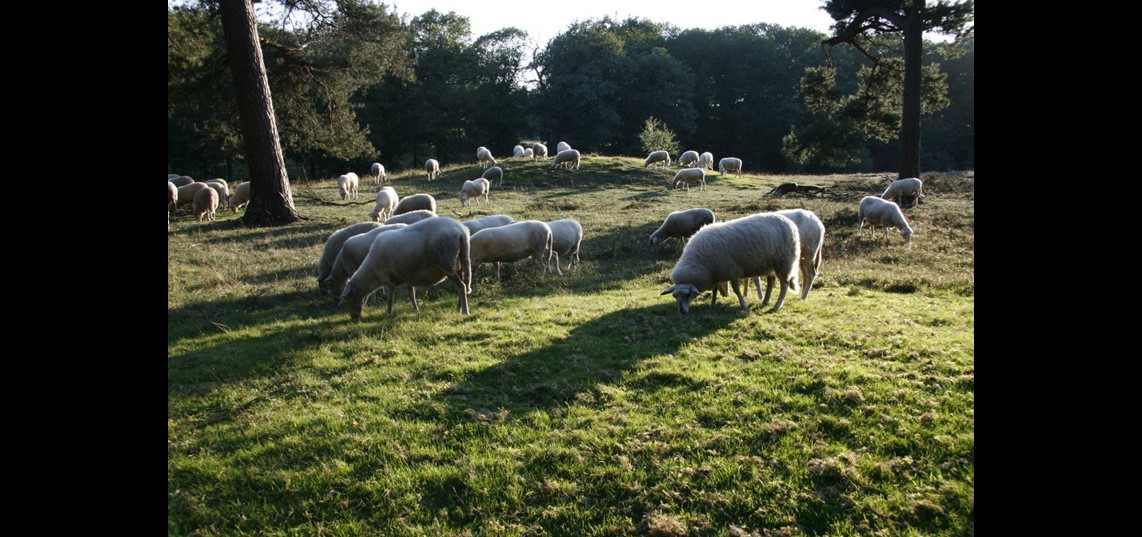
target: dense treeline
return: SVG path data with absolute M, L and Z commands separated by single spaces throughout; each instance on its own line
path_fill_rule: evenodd
M 795 162 L 783 150 L 783 138 L 813 122 L 801 85 L 808 69 L 830 67 L 835 74 L 836 93 L 853 92 L 868 60 L 849 48 L 822 48 L 823 33 L 760 23 L 710 30 L 684 30 L 638 18 L 617 21 L 607 18 L 576 23 L 539 50 L 532 51 L 524 32 L 510 27 L 482 36 L 472 36 L 466 17 L 432 10 L 403 22 L 385 6 L 358 0 L 338 2 L 333 14 L 305 25 L 264 25 L 259 29 L 290 179 L 327 178 L 349 169 L 361 171 L 377 160 L 391 171 L 419 167 L 427 157 L 437 158 L 443 164 L 474 161 L 474 148 L 486 145 L 497 157 L 511 155 L 511 147 L 523 140 L 567 141 L 585 153 L 643 155 L 639 133 L 652 115 L 675 134 L 681 148 L 741 157 L 746 170 L 772 173 L 881 171 L 894 170 L 899 164 L 899 142 L 861 139 L 854 158 L 841 165 L 821 158 Z M 244 178 L 234 99 L 220 24 L 208 7 L 168 7 L 168 170 L 203 177 Z M 926 61 L 947 79 L 947 105 L 923 117 L 921 164 L 926 171 L 974 169 L 974 40 L 969 38 L 958 44 L 926 47 Z

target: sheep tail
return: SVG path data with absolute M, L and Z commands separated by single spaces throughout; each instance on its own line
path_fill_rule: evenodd
M 466 295 L 471 293 L 472 269 L 470 255 L 470 240 L 461 240 L 459 250 L 459 258 L 460 268 L 459 275 L 464 285 Z

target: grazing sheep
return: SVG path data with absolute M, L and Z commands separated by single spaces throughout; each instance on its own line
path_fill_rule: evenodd
M 427 159 L 425 165 L 427 176 L 427 180 L 432 181 L 436 179 L 440 173 L 440 166 L 438 161 L 434 159 Z
M 178 187 L 168 180 L 168 217 L 177 210 L 178 196 Z
M 439 216 L 434 211 L 421 209 L 422 210 L 416 210 L 394 216 L 392 216 L 385 220 L 385 224 L 393 224 L 397 223 L 412 224 L 428 218 Z
M 548 154 L 548 149 L 544 144 L 536 142 L 532 145 L 533 155 L 533 159 L 545 159 Z
M 668 152 L 664 150 L 658 150 L 650 153 L 646 158 L 644 162 L 644 168 L 649 166 L 652 164 L 663 163 L 663 167 L 669 166 L 671 162 L 671 158 Z
M 510 215 L 499 214 L 501 215 L 491 215 L 464 221 L 462 222 L 469 230 L 472 235 L 483 229 L 494 227 L 499 227 L 516 222 Z
M 468 206 L 470 198 L 474 198 L 477 204 L 480 205 L 479 197 L 483 196 L 485 200 L 490 203 L 488 198 L 490 190 L 490 181 L 482 177 L 472 180 L 465 181 L 459 193 L 459 198 L 462 206 Z
M 741 159 L 733 157 L 725 157 L 720 160 L 718 166 L 719 172 L 722 174 L 731 173 L 735 173 L 739 178 L 742 170 L 742 163 Z
M 521 145 L 517 145 L 513 147 L 513 157 L 517 158 L 525 156 L 525 149 Z
M 178 197 L 177 206 L 188 206 L 193 204 L 195 197 L 200 190 L 205 189 L 209 189 L 210 187 L 201 182 L 196 182 L 178 187 Z
M 801 185 L 791 182 L 785 182 L 778 185 L 762 197 L 770 197 L 779 198 L 786 194 L 794 193 L 817 194 L 824 192 L 824 188 L 811 185 Z
M 392 214 L 394 216 L 417 210 L 427 210 L 435 213 L 437 204 L 435 198 L 429 194 L 423 193 L 420 193 L 400 199 Z
M 674 189 L 677 189 L 681 184 L 685 184 L 688 192 L 691 183 L 696 183 L 700 184 L 700 190 L 704 190 L 705 184 L 705 170 L 701 168 L 683 168 L 677 172 L 673 179 Z
M 209 221 L 214 221 L 216 212 L 219 202 L 219 194 L 214 188 L 203 188 L 196 193 L 193 202 L 193 211 L 198 221 L 202 221 L 204 217 Z
M 359 320 L 366 300 L 379 288 L 386 287 L 388 296 L 387 312 L 391 317 L 396 286 L 405 284 L 414 310 L 419 313 L 419 307 L 416 301 L 416 288 L 436 285 L 448 279 L 454 283 L 458 294 L 458 309 L 463 314 L 469 313 L 467 296 L 470 292 L 472 268 L 470 256 L 470 237 L 468 229 L 451 217 L 438 217 L 424 220 L 409 226 L 379 234 L 374 241 L 362 263 L 344 286 L 341 296 L 343 302 L 347 303 L 351 319 Z
M 569 260 L 568 268 L 579 262 L 579 251 L 583 235 L 582 225 L 571 217 L 547 222 L 552 232 L 552 254 L 555 270 L 558 275 L 563 275 L 560 267 L 559 256 L 562 255 Z
M 321 283 L 331 272 L 336 258 L 344 244 L 351 237 L 383 226 L 379 223 L 369 221 L 355 224 L 342 228 L 332 233 L 325 242 L 322 253 L 317 264 L 317 280 L 320 288 Z
M 691 165 L 697 165 L 700 158 L 698 152 L 691 150 L 683 152 L 677 161 L 680 166 L 685 167 Z
M 495 263 L 496 280 L 500 282 L 500 262 L 514 262 L 533 257 L 539 260 L 542 267 L 541 278 L 546 274 L 551 256 L 553 239 L 551 228 L 545 222 L 534 220 L 516 222 L 502 226 L 482 229 L 471 236 L 471 261 L 474 268 L 485 262 Z
M 498 185 L 502 185 L 503 177 L 503 169 L 498 166 L 494 166 L 484 171 L 481 177 L 486 179 L 490 182 L 494 182 Z
M 858 234 L 863 233 L 863 229 L 866 223 L 869 225 L 870 231 L 875 232 L 875 226 L 882 226 L 884 230 L 884 240 L 888 239 L 888 227 L 894 227 L 899 230 L 903 238 L 904 243 L 908 243 L 913 232 L 899 207 L 895 202 L 872 196 L 866 196 L 860 201 L 858 209 Z
M 393 187 L 389 186 L 385 186 L 378 191 L 376 197 L 376 205 L 374 210 L 370 215 L 372 220 L 378 222 L 385 220 L 394 212 L 399 200 L 399 196 Z
M 534 160 L 534 152 L 533 148 L 528 147 L 530 148 L 525 148 L 524 153 L 524 157 L 527 158 L 533 158 Z
M 371 167 L 370 173 L 374 179 L 374 184 L 379 185 L 383 184 L 387 179 L 387 175 L 385 169 L 383 165 L 379 163 L 373 163 Z
M 170 181 L 179 177 L 181 177 L 181 174 L 174 174 L 168 173 L 168 181 Z
M 685 246 L 687 239 L 704 226 L 716 222 L 716 218 L 712 210 L 705 208 L 695 208 L 686 210 L 671 212 L 666 218 L 663 223 L 655 232 L 650 235 L 650 244 L 653 248 L 672 238 L 678 240 Z
M 191 184 L 195 182 L 195 180 L 189 176 L 182 175 L 184 176 L 176 176 L 172 178 L 168 176 L 168 181 L 174 183 L 176 187 L 182 187 Z
M 387 224 L 372 230 L 350 237 L 345 241 L 335 259 L 329 275 L 318 283 L 321 294 L 332 295 L 339 295 L 345 284 L 361 264 L 368 253 L 376 237 L 381 233 L 405 227 L 409 224 Z
M 572 149 L 570 145 L 563 141 L 560 141 L 557 145 L 557 153 L 571 149 Z
M 767 305 L 774 278 L 780 280 L 780 292 L 772 311 L 777 311 L 782 307 L 787 289 L 797 289 L 798 265 L 800 254 L 800 243 L 796 225 L 786 217 L 775 213 L 760 213 L 724 222 L 708 224 L 694 234 L 671 273 L 672 286 L 660 294 L 672 294 L 678 303 L 680 314 L 688 314 L 692 300 L 705 290 L 715 290 L 720 282 L 730 282 L 743 311 L 749 312 L 738 282 L 742 278 L 767 277 L 767 289 L 761 305 Z
M 239 208 L 246 206 L 249 203 L 251 194 L 251 185 L 250 181 L 246 181 L 237 184 L 230 196 L 229 205 L 233 212 L 237 212 Z
M 801 299 L 806 300 L 817 276 L 822 260 L 825 228 L 821 220 L 813 212 L 803 209 L 788 209 L 775 212 L 788 218 L 797 226 L 800 245 L 800 253 L 799 264 L 801 280 Z
M 230 195 L 228 184 L 223 178 L 216 178 L 202 182 L 216 191 L 219 196 L 219 205 L 228 204 Z
M 553 161 L 553 168 L 565 167 L 569 169 L 579 170 L 581 159 L 579 150 L 567 149 L 556 154 Z
M 704 152 L 699 156 L 698 163 L 698 167 L 708 170 L 712 171 L 714 158 L 711 152 Z
M 911 207 L 923 202 L 924 196 L 922 185 L 922 181 L 918 178 L 906 178 L 893 181 L 879 198 L 893 201 L 902 208 L 906 208 Z
M 340 197 L 343 200 L 358 198 L 358 193 L 359 177 L 353 172 L 349 172 L 338 177 L 337 181 Z
M 496 166 L 498 164 L 488 149 L 482 146 L 477 151 L 476 157 L 479 163 L 486 169 L 492 166 Z

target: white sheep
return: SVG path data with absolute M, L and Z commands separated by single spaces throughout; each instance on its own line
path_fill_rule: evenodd
M 183 175 L 184 176 L 177 176 L 173 178 L 168 177 L 168 181 L 174 183 L 176 187 L 182 187 L 195 182 L 195 181 L 192 177 Z
M 691 183 L 699 183 L 700 189 L 704 191 L 705 185 L 705 170 L 701 168 L 683 168 L 677 172 L 673 179 L 674 190 L 682 184 L 686 184 L 686 190 L 689 190 Z
M 203 189 L 207 189 L 211 188 L 202 182 L 194 182 L 180 187 L 178 187 L 178 197 L 177 206 L 189 206 L 193 204 L 196 194 Z
M 216 191 L 219 197 L 219 205 L 228 204 L 230 195 L 228 183 L 223 178 L 216 178 L 202 182 Z
M 704 169 L 712 171 L 713 166 L 714 158 L 713 154 L 709 152 L 703 152 L 699 157 L 698 162 L 698 166 Z
M 497 164 L 490 151 L 482 145 L 477 151 L 476 157 L 478 162 L 486 169 L 492 166 L 496 166 Z
M 432 181 L 436 179 L 440 173 L 440 166 L 438 161 L 434 159 L 426 159 L 425 166 L 427 174 L 427 180 Z
M 193 202 L 193 211 L 198 221 L 202 221 L 205 217 L 209 221 L 215 221 L 215 213 L 219 203 L 219 194 L 214 188 L 203 188 L 196 193 Z
M 341 294 L 342 302 L 347 303 L 351 319 L 360 320 L 366 299 L 378 289 L 387 288 L 388 300 L 387 312 L 391 317 L 396 286 L 405 284 L 414 310 L 419 313 L 419 307 L 416 301 L 416 288 L 436 285 L 448 279 L 454 283 L 458 294 L 458 309 L 463 314 L 469 313 L 467 296 L 470 292 L 472 268 L 470 256 L 470 237 L 468 229 L 451 217 L 438 217 L 427 219 L 406 227 L 378 234 L 364 260 L 345 285 Z
M 716 218 L 712 210 L 705 208 L 695 208 L 686 210 L 675 211 L 668 214 L 662 225 L 650 236 L 650 244 L 653 248 L 672 238 L 681 242 L 684 246 L 689 238 L 706 225 L 716 222 Z
M 803 209 L 788 209 L 775 212 L 786 217 L 793 221 L 798 230 L 800 246 L 799 266 L 801 279 L 801 299 L 806 300 L 817 276 L 822 260 L 825 228 L 822 222 L 813 212 Z
M 490 202 L 488 198 L 490 190 L 490 181 L 482 177 L 472 180 L 465 181 L 460 190 L 459 197 L 462 206 L 468 206 L 470 198 L 474 198 L 477 204 L 480 205 L 480 196 L 484 197 L 485 201 Z
M 894 201 L 902 208 L 911 207 L 919 203 L 923 203 L 924 195 L 922 187 L 922 181 L 918 178 L 905 178 L 896 180 L 891 183 L 880 197 L 882 199 Z
M 174 206 L 176 206 L 178 201 L 178 187 L 172 182 L 168 181 L 168 212 Z
M 417 210 L 427 210 L 435 213 L 437 205 L 435 198 L 432 195 L 424 193 L 418 193 L 401 199 L 392 213 L 392 216 L 400 215 L 409 212 Z
M 396 216 L 392 216 L 385 220 L 385 224 L 393 224 L 397 223 L 412 224 L 428 218 L 439 216 L 434 211 L 421 209 L 400 214 Z
M 570 145 L 564 141 L 560 141 L 557 145 L 557 154 L 560 152 L 572 149 Z
M 677 161 L 679 165 L 685 167 L 691 165 L 697 165 L 700 158 L 698 152 L 693 150 L 689 150 L 682 153 L 679 157 Z
M 371 219 L 377 222 L 387 219 L 394 211 L 399 201 L 399 196 L 392 186 L 384 186 L 377 192 L 375 209 L 370 214 Z
M 385 169 L 383 165 L 379 163 L 373 163 L 370 172 L 374 180 L 374 185 L 380 185 L 384 183 L 387 179 L 387 175 Z
M 249 203 L 251 195 L 251 182 L 249 181 L 238 183 L 230 197 L 229 204 L 233 212 L 237 212 L 239 208 L 246 206 Z
M 337 181 L 340 197 L 342 200 L 353 199 L 357 199 L 358 195 L 359 177 L 353 172 L 349 172 L 338 177 Z
M 469 230 L 472 235 L 479 231 L 486 228 L 504 226 L 515 222 L 515 219 L 508 215 L 501 214 L 499 215 L 493 215 L 485 216 L 480 218 L 470 219 L 462 222 Z
M 513 147 L 513 157 L 518 158 L 525 156 L 525 149 L 521 145 L 517 145 Z
M 735 173 L 739 178 L 742 170 L 742 163 L 741 159 L 733 157 L 725 157 L 720 160 L 718 165 L 719 173 L 723 174 L 730 173 Z
M 532 144 L 533 156 L 534 159 L 545 159 L 548 154 L 548 150 L 545 144 L 536 142 Z
M 530 158 L 534 159 L 534 152 L 533 148 L 529 147 L 530 148 L 525 148 L 524 153 L 524 157 L 526 158 Z
M 568 149 L 558 152 L 553 159 L 553 168 L 565 167 L 569 169 L 579 170 L 581 160 L 580 151 L 573 149 Z
M 334 261 L 329 275 L 319 282 L 319 289 L 322 294 L 333 295 L 339 295 L 344 285 L 361 264 L 368 253 L 377 235 L 389 231 L 406 227 L 409 224 L 387 224 L 366 232 L 349 237 L 342 246 Z
M 749 311 L 739 285 L 739 279 L 767 276 L 767 288 L 761 306 L 767 305 L 774 278 L 780 280 L 780 292 L 772 311 L 777 311 L 782 307 L 787 289 L 797 289 L 798 263 L 800 256 L 800 244 L 796 225 L 786 217 L 775 213 L 761 213 L 723 222 L 708 224 L 693 235 L 671 273 L 672 286 L 660 294 L 673 294 L 681 314 L 688 314 L 692 300 L 705 290 L 712 290 L 714 301 L 717 295 L 716 289 L 721 282 L 730 282 L 743 311 Z
M 551 256 L 553 239 L 551 228 L 545 222 L 534 220 L 516 222 L 502 226 L 482 229 L 471 236 L 471 258 L 473 267 L 478 267 L 481 263 L 490 262 L 495 264 L 496 281 L 500 281 L 500 263 L 520 261 L 532 257 L 536 258 L 542 266 L 541 278 L 546 274 Z
M 370 221 L 355 224 L 336 230 L 326 239 L 322 253 L 317 263 L 317 279 L 320 291 L 321 282 L 330 274 L 336 258 L 345 242 L 351 237 L 381 227 L 382 224 Z
M 662 163 L 666 167 L 671 164 L 671 158 L 668 152 L 664 150 L 659 150 L 649 153 L 644 162 L 644 168 L 653 164 Z
M 583 229 L 579 222 L 571 218 L 566 218 L 553 221 L 547 223 L 552 232 L 552 255 L 555 271 L 559 275 L 563 275 L 560 267 L 559 256 L 569 259 L 568 268 L 579 262 L 579 251 L 583 236 Z
M 493 166 L 484 171 L 481 176 L 489 181 L 498 185 L 502 185 L 503 177 L 503 169 L 498 166 Z
M 884 230 L 884 240 L 888 239 L 888 227 L 896 227 L 902 235 L 904 243 L 908 243 L 913 232 L 899 207 L 895 202 L 886 200 L 873 196 L 866 196 L 860 201 L 858 209 L 858 234 L 862 232 L 866 222 L 871 232 L 875 233 L 875 226 L 882 226 Z
M 178 178 L 182 176 L 181 174 L 176 174 L 168 173 L 168 181 Z

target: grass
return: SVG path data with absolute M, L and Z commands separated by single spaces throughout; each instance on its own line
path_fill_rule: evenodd
M 541 279 L 534 260 L 505 266 L 500 284 L 487 264 L 475 270 L 470 315 L 459 315 L 450 284 L 417 290 L 422 313 L 414 313 L 400 289 L 392 317 L 374 300 L 359 323 L 350 321 L 346 308 L 318 294 L 313 272 L 326 237 L 337 229 L 368 218 L 372 186 L 357 203 L 338 201 L 334 179 L 292 185 L 302 223 L 278 228 L 246 229 L 228 211 L 208 225 L 182 213 L 168 228 L 168 535 L 974 535 L 974 173 L 924 176 L 928 202 L 905 212 L 916 233 L 908 246 L 892 231 L 889 242 L 856 231 L 856 202 L 884 190 L 888 176 L 724 176 L 711 172 L 706 191 L 667 189 L 675 170 L 643 170 L 640 159 L 587 155 L 577 173 L 522 159 L 504 159 L 505 184 L 493 187 L 490 207 L 459 207 L 459 184 L 480 174 L 477 166 L 450 166 L 431 184 L 418 171 L 389 174 L 402 196 L 424 191 L 437 197 L 439 213 L 464 218 L 476 211 L 510 214 L 518 220 L 575 217 L 585 229 L 580 265 Z M 730 297 L 711 307 L 705 294 L 685 317 L 664 290 L 681 247 L 673 242 L 652 251 L 647 239 L 669 211 L 708 206 L 721 221 L 759 211 L 801 207 L 814 211 L 826 224 L 824 263 L 808 301 L 791 295 L 780 312 L 770 313 L 751 295 L 748 315 Z M 761 194 L 786 181 L 827 187 L 824 197 L 765 199 Z

